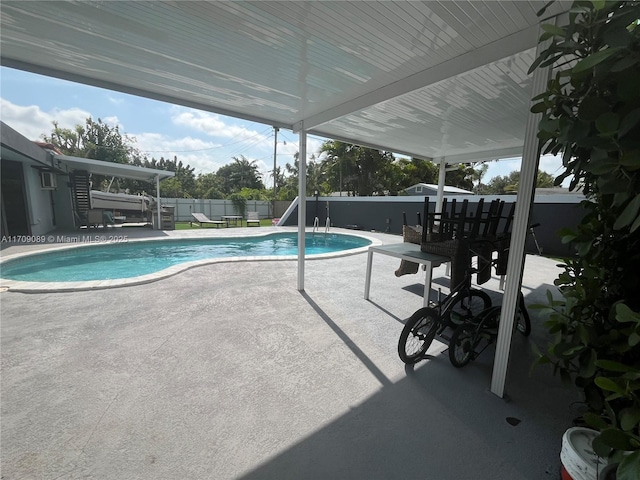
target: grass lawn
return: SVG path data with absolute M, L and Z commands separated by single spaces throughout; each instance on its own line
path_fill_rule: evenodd
M 176 230 L 202 229 L 223 229 L 227 227 L 217 227 L 213 225 L 205 225 L 201 227 L 196 223 L 192 223 L 190 226 L 190 222 L 176 222 L 175 227 Z M 260 226 L 272 226 L 272 218 L 264 218 L 260 220 Z M 243 227 L 247 225 L 243 223 Z M 233 226 L 229 228 L 234 228 Z

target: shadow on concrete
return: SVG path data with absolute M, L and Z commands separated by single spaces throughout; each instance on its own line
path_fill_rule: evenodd
M 243 480 L 298 478 L 311 479 L 480 479 L 559 479 L 561 438 L 574 415 L 569 409 L 558 412 L 559 398 L 571 394 L 558 383 L 550 380 L 547 372 L 530 373 L 530 366 L 533 359 L 526 337 L 514 336 L 514 351 L 517 358 L 510 367 L 508 393 L 503 400 L 489 392 L 493 355 L 489 351 L 464 369 L 457 369 L 451 366 L 446 355 L 440 354 L 405 369 L 406 376 L 393 383 L 307 293 L 301 292 L 303 297 L 334 332 L 380 382 L 380 390 L 351 410 L 243 476 Z
M 401 318 L 391 312 L 387 309 L 383 307 L 379 304 L 371 300 L 368 300 L 370 303 L 390 317 L 398 322 L 403 325 L 407 322 L 408 318 Z
M 478 364 L 462 370 L 454 369 L 442 355 L 418 366 L 396 383 L 387 383 L 375 394 L 332 422 L 242 477 L 245 480 L 297 478 L 314 479 L 481 479 L 559 479 L 559 454 L 565 423 L 557 421 L 557 412 L 547 417 L 536 412 L 536 398 L 523 401 L 521 392 L 505 401 L 486 391 L 490 376 L 490 364 Z
M 305 291 L 300 292 L 302 296 L 316 312 L 320 317 L 336 334 L 341 340 L 356 356 L 376 378 L 383 385 L 391 385 L 391 382 L 375 364 L 355 343 L 330 317 Z

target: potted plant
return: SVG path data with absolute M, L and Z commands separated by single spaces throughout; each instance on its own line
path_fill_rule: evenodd
M 574 2 L 565 25 L 542 25 L 544 32 L 540 40 L 548 44 L 530 69 L 554 65 L 546 91 L 534 98 L 533 112 L 541 113 L 538 136 L 542 153 L 562 154 L 564 171 L 556 180 L 557 185 L 570 178 L 570 189 L 581 188 L 586 198 L 582 203 L 586 213 L 575 231 L 561 230 L 562 240 L 575 248 L 575 256 L 565 260 L 564 270 L 555 281 L 562 295 L 562 300 L 554 300 L 549 293 L 549 304 L 544 307 L 549 319 L 544 323 L 554 338 L 548 350 L 538 354 L 537 364 L 553 364 L 554 371 L 583 391 L 588 412 L 584 416 L 585 423 L 601 432 L 593 443 L 596 453 L 614 463 L 618 462 L 617 479 L 640 479 L 640 86 L 640 3 L 636 1 L 607 2 L 602 1 Z

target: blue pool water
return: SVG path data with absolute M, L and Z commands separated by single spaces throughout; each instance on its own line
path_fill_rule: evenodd
M 280 256 L 297 255 L 297 233 L 275 233 L 264 236 L 252 237 L 205 239 L 187 239 L 137 242 L 92 246 L 32 255 L 1 263 L 0 277 L 11 280 L 49 282 L 107 280 L 136 277 L 157 272 L 172 266 L 193 261 L 215 258 L 258 256 Z M 361 237 L 339 234 L 307 234 L 305 238 L 305 256 L 354 249 L 369 245 L 370 241 Z

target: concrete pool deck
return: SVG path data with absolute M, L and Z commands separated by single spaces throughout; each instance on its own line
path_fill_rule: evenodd
M 544 346 L 547 337 L 535 310 L 531 311 L 534 325 L 531 337 L 514 336 L 505 400 L 489 393 L 493 353 L 491 347 L 469 366 L 457 370 L 449 364 L 444 344 L 433 342 L 431 359 L 406 369 L 395 352 L 403 323 L 422 303 L 422 274 L 394 277 L 398 260 L 380 255 L 374 259 L 370 301 L 363 300 L 366 254 L 306 262 L 305 292 L 296 291 L 297 261 L 225 263 L 201 266 L 153 283 L 99 291 L 27 294 L 7 291 L 0 294 L 2 379 L 1 387 L 1 478 L 194 479 L 559 479 L 561 436 L 578 412 L 577 396 L 542 366 L 531 370 L 531 343 Z M 558 271 L 553 260 L 528 255 L 523 290 L 528 304 L 542 302 Z M 203 229 L 193 234 L 214 236 L 251 234 L 254 228 Z M 434 269 L 433 288 L 447 285 L 444 266 Z M 41 248 L 40 246 L 4 246 L 2 255 Z M 386 244 L 402 241 L 398 236 L 366 232 Z M 146 230 L 129 235 L 151 236 L 180 234 Z M 499 298 L 497 278 L 485 285 Z

